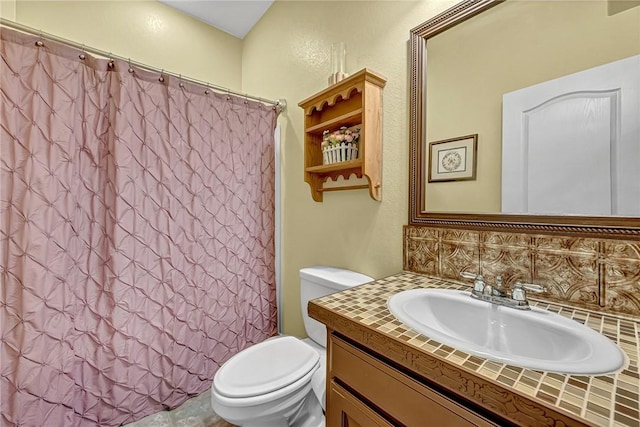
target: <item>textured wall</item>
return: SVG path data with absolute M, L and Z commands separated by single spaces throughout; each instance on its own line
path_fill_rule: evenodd
M 16 0 L 0 0 L 0 17 L 4 19 L 15 20 L 15 16 Z
M 276 1 L 245 39 L 243 53 L 243 90 L 273 98 L 286 97 L 289 107 L 280 119 L 283 129 L 283 155 L 282 159 L 283 201 L 283 324 L 285 333 L 304 335 L 299 303 L 299 269 L 310 265 L 326 264 L 352 269 L 377 278 L 399 272 L 402 267 L 402 226 L 407 223 L 408 151 L 408 42 L 410 29 L 451 6 L 456 1 L 368 1 L 364 2 L 304 1 Z M 365 190 L 324 193 L 324 202 L 316 203 L 311 198 L 309 187 L 303 180 L 303 113 L 296 103 L 327 87 L 327 79 L 330 73 L 330 57 L 331 43 L 345 41 L 347 48 L 347 72 L 352 73 L 367 67 L 389 79 L 383 91 L 383 147 L 382 202 L 374 202 Z
M 236 90 L 241 90 L 242 41 L 156 1 L 41 1 L 17 0 L 15 20 L 22 24 L 114 54 L 176 73 Z

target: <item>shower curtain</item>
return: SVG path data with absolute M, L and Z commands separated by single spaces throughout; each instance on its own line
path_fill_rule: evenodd
M 1 320 L 1 425 L 35 426 L 118 425 L 182 403 L 186 398 L 206 390 L 219 366 L 237 352 L 276 333 L 274 254 L 274 131 L 277 114 L 272 107 L 136 68 L 124 61 L 100 59 L 61 44 L 2 28 L 0 76 L 1 102 L 0 272 L 2 280 Z

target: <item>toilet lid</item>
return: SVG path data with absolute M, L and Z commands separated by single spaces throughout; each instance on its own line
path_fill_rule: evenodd
M 249 397 L 268 393 L 282 388 L 298 380 L 318 365 L 319 361 L 319 355 L 313 348 L 294 337 L 281 337 L 264 341 L 240 352 L 223 364 L 214 377 L 214 386 L 217 392 L 228 397 Z

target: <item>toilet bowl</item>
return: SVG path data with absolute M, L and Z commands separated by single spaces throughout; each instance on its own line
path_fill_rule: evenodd
M 320 426 L 323 421 L 321 404 L 314 398 L 311 388 L 311 378 L 317 372 L 320 365 L 320 356 L 314 349 L 297 338 L 288 336 L 270 339 L 253 346 L 234 356 L 221 367 L 214 379 L 212 390 L 212 407 L 218 415 L 233 424 L 244 426 L 284 427 L 299 421 L 305 422 L 304 426 Z M 304 415 L 301 410 L 306 403 L 306 408 Z
M 301 339 L 290 336 L 274 337 L 241 351 L 223 364 L 216 374 L 212 386 L 212 408 L 220 417 L 233 424 L 244 427 L 318 427 L 326 425 L 323 413 L 325 402 L 326 329 L 322 324 L 308 317 L 306 308 L 309 300 L 371 281 L 370 277 L 350 271 L 331 267 L 318 266 L 300 270 L 301 305 L 304 322 L 309 339 Z

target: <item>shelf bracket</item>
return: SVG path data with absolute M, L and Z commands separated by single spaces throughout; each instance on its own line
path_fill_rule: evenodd
M 361 185 L 347 186 L 341 186 L 322 188 L 320 188 L 316 191 L 323 192 L 335 191 L 344 190 L 367 189 L 369 189 L 369 185 L 365 184 Z

